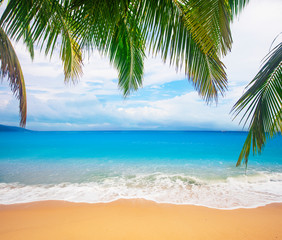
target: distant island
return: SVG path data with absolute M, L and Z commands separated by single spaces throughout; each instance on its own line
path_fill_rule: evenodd
M 18 132 L 27 131 L 31 131 L 24 128 L 14 126 L 10 126 L 2 125 L 0 123 L 0 132 L 3 131 L 13 131 Z

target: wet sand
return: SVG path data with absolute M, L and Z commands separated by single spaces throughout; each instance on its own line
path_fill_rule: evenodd
M 161 204 L 141 199 L 134 199 L 130 200 L 120 200 L 109 203 L 90 204 L 84 203 L 73 203 L 61 201 L 47 201 L 22 204 L 4 205 L 0 205 L 0 240 L 25 239 L 31 240 L 58 239 L 96 239 L 100 240 L 115 239 L 128 239 L 132 240 L 145 239 L 151 239 L 158 240 L 171 239 L 176 240 L 181 239 L 185 240 L 189 239 L 230 240 L 234 239 L 259 240 L 265 239 L 270 240 L 277 240 L 282 239 L 282 204 L 272 204 L 262 207 L 250 209 L 220 210 L 197 206 L 185 205 Z

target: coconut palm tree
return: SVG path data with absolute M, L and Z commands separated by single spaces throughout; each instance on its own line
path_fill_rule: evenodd
M 252 147 L 253 153 L 261 153 L 262 150 L 268 138 L 271 138 L 282 131 L 282 43 L 279 43 L 265 58 L 263 65 L 257 74 L 247 87 L 249 88 L 242 97 L 237 101 L 232 110 L 238 117 L 239 113 L 244 112 L 242 120 L 245 120 L 245 124 L 250 120 L 249 132 L 238 159 L 237 166 L 239 166 L 243 159 L 247 167 L 248 157 Z
M 101 1 L 97 0 L 10 0 L 0 20 L 0 25 L 13 40 L 23 39 L 31 52 L 34 44 L 38 46 L 47 54 L 52 55 L 55 49 L 59 47 L 59 53 L 64 67 L 65 81 L 80 79 L 82 72 L 82 51 L 86 51 L 91 54 L 91 50 L 98 49 L 100 53 L 109 57 L 110 61 L 117 69 L 119 73 L 119 86 L 125 96 L 142 86 L 144 60 L 147 53 L 151 55 L 160 54 L 164 62 L 168 61 L 178 69 L 184 68 L 188 79 L 206 102 L 217 100 L 219 94 L 223 94 L 227 87 L 227 78 L 223 64 L 220 59 L 230 51 L 232 43 L 230 24 L 233 18 L 246 4 L 249 0 L 118 0 Z M 10 81 L 12 87 L 14 82 Z

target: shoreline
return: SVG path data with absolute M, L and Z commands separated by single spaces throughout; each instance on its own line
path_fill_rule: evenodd
M 138 197 L 134 198 L 119 198 L 112 200 L 108 201 L 94 202 L 79 201 L 75 201 L 56 199 L 41 200 L 37 200 L 26 202 L 22 202 L 10 203 L 6 204 L 0 203 L 0 212 L 2 208 L 3 207 L 7 206 L 26 205 L 39 203 L 52 202 L 60 202 L 74 204 L 88 204 L 92 205 L 101 204 L 110 204 L 119 201 L 134 201 L 139 200 L 137 201 L 151 202 L 157 204 L 164 205 L 181 206 L 202 207 L 210 209 L 220 210 L 224 210 L 228 211 L 244 209 L 254 209 L 271 205 L 282 205 L 282 201 L 274 201 L 267 203 L 254 205 L 252 206 L 240 206 L 225 208 L 215 207 L 202 204 L 185 203 L 163 202 L 159 202 L 155 200 L 139 197 L 141 198 Z
M 0 205 L 0 239 L 112 239 L 214 239 L 222 240 L 225 239 L 254 239 L 258 240 L 267 239 L 282 239 L 282 203 L 274 203 L 254 208 L 226 209 L 217 209 L 200 206 L 179 204 L 157 203 L 152 201 L 141 199 L 122 199 L 107 203 L 77 203 L 62 201 L 44 201 L 4 205 Z

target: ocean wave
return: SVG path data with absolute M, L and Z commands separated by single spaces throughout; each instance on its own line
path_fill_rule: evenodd
M 253 173 L 250 175 L 243 175 L 228 177 L 224 179 L 204 179 L 193 176 L 188 176 L 184 174 L 165 174 L 160 172 L 156 173 L 144 174 L 119 175 L 105 178 L 93 181 L 79 183 L 37 184 L 30 185 L 18 183 L 0 183 L 0 204 L 9 204 L 48 200 L 61 200 L 75 202 L 83 202 L 92 203 L 109 202 L 123 198 L 129 199 L 134 198 L 142 198 L 161 203 L 186 204 L 199 205 L 215 208 L 226 209 L 255 207 L 274 202 L 282 202 L 282 173 L 276 172 L 272 173 L 263 171 Z

